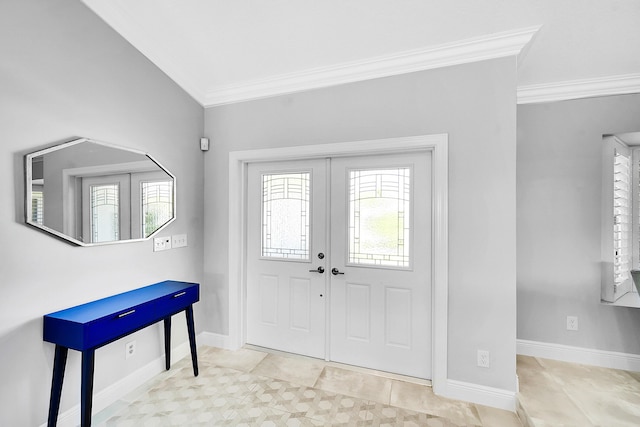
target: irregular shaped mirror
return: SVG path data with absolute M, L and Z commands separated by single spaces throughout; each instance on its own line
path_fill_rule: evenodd
M 25 155 L 25 222 L 30 225 L 79 245 L 86 246 L 147 239 L 175 219 L 175 177 L 148 154 L 85 138 L 81 138 Z

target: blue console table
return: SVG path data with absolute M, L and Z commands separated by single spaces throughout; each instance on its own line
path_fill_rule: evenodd
M 49 427 L 56 427 L 68 349 L 72 349 L 82 352 L 81 401 L 81 427 L 91 426 L 91 413 L 95 349 L 162 320 L 164 321 L 165 364 L 167 371 L 170 367 L 171 316 L 185 310 L 194 375 L 198 375 L 197 357 L 193 313 L 193 304 L 199 300 L 199 284 L 175 281 L 165 281 L 159 283 L 49 314 L 44 316 L 44 340 L 55 344 L 55 352 L 48 423 Z

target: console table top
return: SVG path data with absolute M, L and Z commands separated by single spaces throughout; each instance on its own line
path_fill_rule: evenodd
M 165 296 L 169 294 L 173 294 L 198 285 L 197 283 L 167 280 L 165 281 L 90 302 L 45 315 L 46 317 L 63 320 L 76 323 L 87 323 L 92 321 L 127 309 Z

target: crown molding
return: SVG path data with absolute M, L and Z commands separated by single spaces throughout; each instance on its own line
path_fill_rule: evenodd
M 593 97 L 625 94 L 640 93 L 640 74 L 628 74 L 624 75 L 602 77 L 569 81 L 565 81 L 545 84 L 523 85 L 518 87 L 517 94 L 518 104 L 526 104 L 552 102 Z
M 209 107 L 257 99 L 355 82 L 407 73 L 516 55 L 529 43 L 541 26 L 535 26 L 477 37 L 427 48 L 412 50 L 324 67 L 304 70 L 232 85 L 211 88 L 204 96 L 204 106 Z
M 524 57 L 531 41 L 542 26 L 535 26 L 497 33 L 434 46 L 306 70 L 223 86 L 207 87 L 201 77 L 180 66 L 170 53 L 154 42 L 136 22 L 117 2 L 106 2 L 99 0 L 81 0 L 116 31 L 120 34 L 205 108 L 275 96 L 407 73 L 517 55 L 519 63 Z M 587 79 L 517 86 L 517 104 L 541 103 L 602 96 L 640 93 L 640 73 Z

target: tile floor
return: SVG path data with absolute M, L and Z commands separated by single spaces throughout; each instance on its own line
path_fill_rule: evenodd
M 253 348 L 245 348 L 235 352 L 202 346 L 199 350 L 200 376 L 194 378 L 189 357 L 174 364 L 170 371 L 164 372 L 93 417 L 93 425 L 102 427 L 121 426 L 353 426 L 415 426 L 566 427 L 623 427 L 640 426 L 640 373 L 588 366 L 518 355 L 517 368 L 520 384 L 518 414 L 435 396 L 427 382 L 312 359 Z
M 325 362 L 318 360 L 249 348 L 233 352 L 210 347 L 200 347 L 199 352 L 199 376 L 194 378 L 189 357 L 175 363 L 170 371 L 164 372 L 93 417 L 93 426 L 211 426 L 215 425 L 238 426 L 436 426 L 445 427 L 468 426 L 520 427 L 521 423 L 515 413 L 435 396 L 426 382 Z
M 634 372 L 603 368 L 519 355 L 517 359 L 517 369 L 520 385 L 519 405 L 518 412 L 525 426 L 532 427 L 555 427 L 564 426 L 587 427 L 597 426 L 606 427 L 640 427 L 640 372 Z

